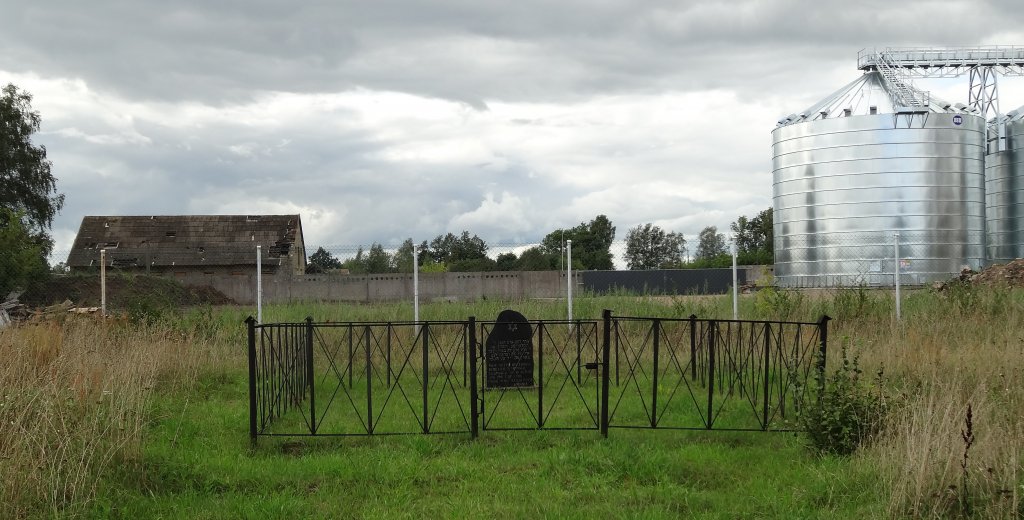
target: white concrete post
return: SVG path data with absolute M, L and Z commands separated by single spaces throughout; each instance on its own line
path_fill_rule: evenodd
M 414 245 L 413 250 L 413 294 L 414 299 L 413 303 L 414 317 L 414 321 L 419 322 L 419 296 L 418 273 L 418 253 Z
M 256 245 L 256 259 L 257 281 L 257 324 L 263 324 L 262 315 L 262 302 L 263 298 L 262 275 L 261 245 Z
M 573 301 L 572 288 L 573 284 L 572 265 L 572 240 L 566 240 L 567 248 L 567 285 L 568 319 L 570 322 L 573 318 Z
M 900 250 L 899 232 L 894 232 L 894 251 L 895 267 L 894 271 L 895 291 L 895 303 L 896 317 L 897 321 L 901 321 L 901 294 L 900 271 Z
M 733 297 L 733 319 L 738 321 L 738 281 L 737 258 L 737 249 L 738 249 L 734 240 L 732 244 L 732 275 Z
M 100 272 L 101 312 L 101 316 L 107 316 L 106 284 L 106 249 L 100 249 Z

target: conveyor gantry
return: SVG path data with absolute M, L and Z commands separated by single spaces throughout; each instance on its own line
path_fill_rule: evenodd
M 997 75 L 1024 76 L 1024 46 L 980 46 L 976 47 L 939 47 L 864 49 L 858 53 L 858 69 L 863 70 L 878 70 L 890 85 L 894 103 L 901 106 L 920 106 L 927 103 L 927 95 L 916 89 L 910 82 L 911 78 L 949 78 L 970 74 L 969 105 L 979 110 L 986 118 L 999 116 Z

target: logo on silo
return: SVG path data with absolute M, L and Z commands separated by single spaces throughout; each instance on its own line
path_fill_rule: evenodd
M 963 117 L 960 115 L 955 115 L 952 120 L 954 125 L 958 126 L 962 125 L 963 121 Z

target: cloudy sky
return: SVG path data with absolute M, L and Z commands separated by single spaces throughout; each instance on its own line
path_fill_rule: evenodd
M 692 236 L 709 224 L 725 229 L 739 214 L 751 215 L 771 204 L 770 134 L 780 116 L 801 110 L 855 78 L 857 51 L 875 46 L 1024 44 L 1024 12 L 1015 0 L 885 1 L 782 0 L 738 1 L 584 0 L 494 2 L 475 0 L 156 1 L 5 0 L 0 25 L 0 84 L 13 83 L 31 92 L 44 125 L 36 141 L 45 145 L 67 202 L 54 227 L 58 250 L 69 248 L 83 215 L 301 213 L 307 244 L 350 245 L 428 239 L 440 233 L 468 230 L 493 244 L 534 242 L 549 231 L 607 214 L 623 239 L 629 228 L 648 222 Z M 950 100 L 967 102 L 965 80 L 917 85 Z M 1001 84 L 1004 111 L 1024 103 L 1024 79 L 1008 78 Z

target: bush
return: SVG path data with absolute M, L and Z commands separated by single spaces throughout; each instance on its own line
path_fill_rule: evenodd
M 841 351 L 842 365 L 828 377 L 822 372 L 816 376 L 817 386 L 814 390 L 811 402 L 803 405 L 799 411 L 798 422 L 814 449 L 820 452 L 841 455 L 850 455 L 858 448 L 878 434 L 884 422 L 888 407 L 881 393 L 881 369 L 874 384 L 868 384 L 861 379 L 862 372 L 858 365 L 858 358 L 849 359 L 845 344 Z
M 756 315 L 761 318 L 787 320 L 794 317 L 803 304 L 804 298 L 803 293 L 795 290 L 783 289 L 770 286 L 755 292 L 754 305 Z

